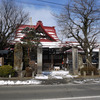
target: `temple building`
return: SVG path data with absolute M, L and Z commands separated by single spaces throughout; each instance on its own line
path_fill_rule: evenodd
M 56 33 L 55 27 L 48 26 L 44 26 L 42 22 L 43 21 L 39 21 L 35 24 L 37 25 L 21 25 L 16 32 L 15 38 L 9 50 L 5 51 L 7 50 L 0 51 L 0 57 L 4 57 L 4 64 L 8 64 L 8 62 L 11 62 L 12 67 L 14 64 L 14 68 L 17 70 L 21 70 L 19 71 L 25 70 L 26 67 L 29 67 L 25 65 L 26 61 L 24 60 L 23 60 L 25 56 L 23 51 L 24 51 L 23 47 L 18 49 L 16 52 L 15 47 L 18 42 L 23 44 L 22 38 L 23 39 L 25 36 L 25 34 L 21 31 L 27 27 L 35 29 L 37 33 L 35 33 L 40 35 L 40 44 L 42 44 L 38 46 L 36 55 L 32 54 L 31 53 L 31 57 L 30 61 L 35 61 L 37 64 L 38 72 L 37 72 L 38 74 L 42 72 L 42 71 L 46 71 L 55 70 L 55 68 L 59 69 L 63 69 L 67 68 L 72 73 L 77 74 L 78 72 L 79 67 L 82 68 L 85 63 L 85 57 L 84 52 L 81 47 L 80 47 L 78 42 L 68 41 L 67 41 L 64 43 L 61 42 L 63 41 L 60 41 Z M 93 57 L 92 61 L 94 65 L 95 66 L 100 69 L 100 59 L 99 61 L 100 55 L 100 43 L 97 43 L 95 44 L 99 46 L 93 50 Z M 18 62 L 17 60 L 15 61 L 13 57 L 15 57 L 14 55 L 15 55 L 18 54 L 16 57 L 17 57 L 17 59 L 21 59 L 19 63 Z M 12 61 L 9 58 L 8 54 L 9 52 L 11 56 L 12 55 Z M 10 52 L 11 51 L 13 52 Z
M 36 25 L 21 25 L 18 30 L 17 29 L 16 36 L 14 41 L 15 43 L 18 42 L 22 42 L 21 39 L 26 35 L 20 32 L 26 27 L 33 28 L 37 31 L 39 32 L 41 39 L 40 37 L 40 41 L 42 48 L 42 58 L 41 62 L 42 66 L 42 70 L 50 70 L 54 68 L 54 66 L 60 66 L 61 68 L 63 59 L 63 53 L 61 49 L 62 47 L 68 45 L 66 44 L 61 43 L 61 42 L 58 37 L 56 33 L 55 27 L 54 26 L 52 27 L 48 26 L 44 26 L 42 22 L 43 21 L 38 21 Z M 39 59 L 41 59 L 40 57 Z M 33 58 L 32 60 L 34 60 Z
M 72 47 L 77 47 L 78 51 L 77 53 L 81 54 L 82 55 L 84 55 L 84 52 L 83 51 L 77 42 L 67 41 L 64 43 L 61 42 L 63 41 L 60 41 L 56 33 L 55 27 L 45 26 L 43 25 L 42 21 L 38 21 L 36 25 L 21 25 L 18 30 L 17 29 L 16 36 L 14 41 L 15 43 L 18 42 L 22 42 L 21 39 L 26 35 L 20 32 L 26 27 L 33 28 L 37 31 L 38 31 L 41 37 L 40 39 L 40 43 L 43 45 L 41 45 L 42 51 L 40 55 L 37 55 L 39 59 L 38 58 L 40 65 L 37 65 L 42 67 L 41 71 L 42 70 L 49 70 L 54 69 L 55 66 L 60 66 L 58 67 L 62 68 L 62 62 L 65 63 L 69 63 L 70 66 L 68 67 L 72 68 L 72 66 L 76 66 L 76 65 L 73 65 L 72 64 L 73 60 L 72 62 L 73 57 L 72 56 L 72 52 L 74 51 Z M 97 56 L 99 51 L 99 47 L 95 49 L 94 50 L 94 56 Z M 76 52 L 75 50 L 74 54 L 76 57 L 77 58 L 73 58 L 75 59 L 74 61 L 79 59 L 77 57 L 78 55 L 78 54 L 76 56 Z M 98 60 L 98 56 L 96 59 Z M 79 62 L 77 61 L 74 63 L 76 64 L 76 62 Z M 78 64 L 77 64 L 77 66 L 80 65 Z M 98 62 L 97 60 L 96 64 Z M 70 64 L 71 62 L 71 66 Z

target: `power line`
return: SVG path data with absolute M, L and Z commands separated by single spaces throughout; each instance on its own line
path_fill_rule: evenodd
M 63 7 L 67 6 L 66 5 L 58 3 L 46 1 L 47 0 L 37 0 L 35 1 L 43 2 L 55 5 L 57 5 L 52 7 L 54 8 L 61 9 L 63 8 L 59 8 L 55 6 Z M 20 2 L 21 3 L 33 5 L 42 6 L 46 6 L 48 5 L 43 4 L 38 3 L 40 4 L 37 3 L 33 3 L 21 1 L 17 1 L 15 0 L 16 2 Z M 52 6 L 53 5 L 49 5 L 48 6 Z M 69 6 L 72 7 L 73 9 L 73 6 Z M 98 6 L 98 8 L 99 8 L 99 7 Z
M 63 4 L 57 3 L 44 0 L 35 0 L 38 1 L 43 2 L 56 5 L 60 6 L 64 6 L 65 7 L 67 5 Z M 72 7 L 74 6 L 69 6 Z M 96 5 L 96 7 L 97 7 L 97 6 Z
M 26 4 L 34 5 L 41 6 L 46 6 L 43 4 L 33 3 L 21 1 L 14 1 L 16 2 Z
M 42 0 L 36 0 L 38 1 L 47 3 L 57 5 L 62 6 L 66 6 L 63 4 L 57 3 L 48 1 Z
M 43 2 L 56 5 L 58 6 L 62 6 L 65 7 L 67 5 L 63 4 L 57 3 L 44 0 L 35 0 L 38 1 Z M 73 6 L 69 5 L 71 6 L 69 7 L 75 7 Z M 98 8 L 100 8 L 99 5 Z M 95 7 L 97 7 L 96 5 Z
M 28 4 L 32 5 L 43 6 L 43 7 L 48 5 L 36 3 L 25 2 L 23 1 L 16 1 L 14 2 L 22 3 L 27 5 Z M 54 6 L 52 7 L 54 8 L 59 9 L 63 9 L 55 6 Z M 51 4 L 51 6 L 52 6 L 52 5 Z

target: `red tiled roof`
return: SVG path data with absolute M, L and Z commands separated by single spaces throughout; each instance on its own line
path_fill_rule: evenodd
M 17 31 L 16 34 L 16 38 L 14 39 L 18 39 L 19 38 L 20 39 L 24 37 L 25 35 L 20 32 L 26 27 L 32 28 L 36 29 L 40 26 L 43 30 L 51 39 L 56 42 L 57 41 L 59 41 L 59 39 L 56 33 L 55 27 L 43 26 L 42 22 L 40 21 L 38 21 L 36 25 L 21 25 Z M 46 42 L 48 41 L 49 43 L 51 40 L 42 39 L 39 41 L 43 42 L 41 41 Z
M 51 40 L 45 39 L 40 39 L 40 42 L 53 42 Z

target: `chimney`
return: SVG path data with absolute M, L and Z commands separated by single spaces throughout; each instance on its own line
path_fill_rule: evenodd
M 32 25 L 32 17 L 30 17 L 29 20 L 30 21 L 30 25 Z

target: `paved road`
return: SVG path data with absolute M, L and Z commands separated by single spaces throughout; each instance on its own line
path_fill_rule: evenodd
M 100 84 L 88 84 L 80 85 L 78 84 L 74 85 L 68 84 L 66 85 L 31 85 L 27 86 L 29 85 L 17 86 L 0 86 L 0 100 L 100 100 Z

